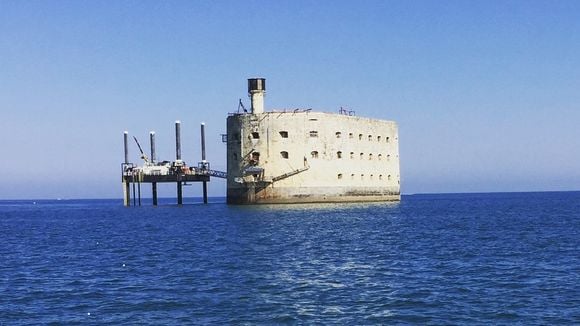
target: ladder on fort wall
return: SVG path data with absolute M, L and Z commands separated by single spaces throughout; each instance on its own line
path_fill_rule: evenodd
M 308 166 L 289 172 L 286 173 L 273 178 L 272 177 L 272 182 L 276 182 L 283 179 L 290 177 L 305 171 L 309 169 L 311 167 Z

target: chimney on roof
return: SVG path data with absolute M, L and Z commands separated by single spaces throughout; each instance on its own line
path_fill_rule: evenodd
M 251 113 L 255 114 L 264 112 L 264 98 L 266 89 L 265 78 L 252 78 L 248 80 L 248 94 L 251 100 Z

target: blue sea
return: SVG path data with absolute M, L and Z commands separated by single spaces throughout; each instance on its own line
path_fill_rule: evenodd
M 188 199 L 181 208 L 168 199 L 159 206 L 123 207 L 121 200 L 0 201 L 0 325 L 39 324 L 325 324 L 362 325 L 387 324 L 512 324 L 531 325 L 580 324 L 580 191 L 537 193 L 453 194 L 403 196 L 401 203 L 228 206 L 223 198 L 212 198 L 209 205 L 200 204 L 198 199 Z

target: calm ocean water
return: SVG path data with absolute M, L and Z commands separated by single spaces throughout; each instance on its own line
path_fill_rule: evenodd
M 401 203 L 294 205 L 242 207 L 224 205 L 222 198 L 208 205 L 194 204 L 178 207 L 167 202 L 161 207 L 123 208 L 120 200 L 9 201 L 0 201 L 0 324 L 84 324 L 88 323 L 133 324 L 510 324 L 580 324 L 580 192 L 524 193 L 404 196 Z

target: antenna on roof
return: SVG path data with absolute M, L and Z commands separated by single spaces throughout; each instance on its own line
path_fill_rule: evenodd
M 240 106 L 246 114 L 247 113 L 248 113 L 247 109 L 245 107 L 242 102 L 241 97 L 239 100 L 238 111 L 239 114 L 240 110 Z

